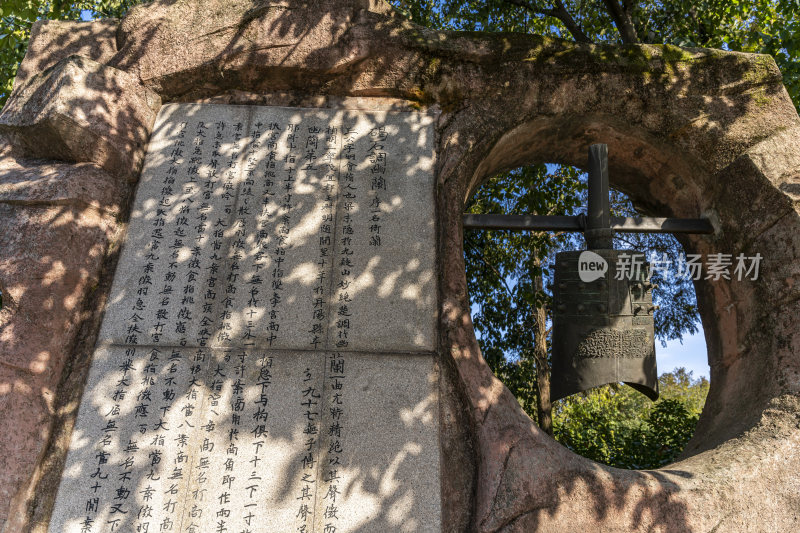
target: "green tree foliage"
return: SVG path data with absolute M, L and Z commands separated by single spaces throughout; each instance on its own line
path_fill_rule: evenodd
M 479 332 L 484 356 L 495 373 L 514 393 L 525 409 L 535 417 L 537 396 L 533 350 L 535 344 L 534 329 L 536 308 L 549 302 L 549 293 L 535 290 L 536 276 L 549 278 L 551 274 L 548 261 L 544 260 L 553 250 L 566 244 L 569 236 L 544 233 L 493 231 L 470 231 L 465 234 L 465 251 L 469 289 L 474 308 L 473 317 L 475 328 Z M 550 176 L 544 164 L 517 169 L 487 182 L 472 197 L 467 211 L 473 213 L 539 214 L 546 215 L 571 212 L 579 206 L 581 184 L 576 168 L 562 167 Z
M 663 374 L 659 379 L 661 398 L 653 404 L 642 395 L 628 387 L 616 384 L 597 388 L 565 399 L 555 404 L 553 416 L 554 434 L 557 440 L 580 455 L 608 465 L 623 468 L 657 468 L 675 461 L 692 435 L 707 395 L 709 384 L 705 378 L 693 379 L 691 374 L 681 367 L 673 372 Z
M 78 2 L 22 0 L 3 0 L 0 4 L 0 107 L 4 104 L 10 94 L 18 67 L 26 51 L 33 23 L 39 19 L 54 20 L 78 20 L 82 18 L 106 18 L 121 17 L 129 8 L 141 0 L 102 0 L 96 1 L 86 0 Z

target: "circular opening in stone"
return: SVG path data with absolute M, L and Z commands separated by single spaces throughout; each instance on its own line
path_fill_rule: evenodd
M 508 387 L 531 418 L 563 444 L 580 455 L 611 466 L 634 469 L 658 468 L 676 460 L 693 434 L 709 389 L 706 347 L 686 255 L 680 243 L 670 234 L 616 233 L 614 249 L 643 251 L 651 262 L 652 300 L 658 308 L 653 314 L 660 397 L 655 403 L 638 391 L 621 383 L 609 383 L 550 403 L 548 399 L 551 380 L 553 308 L 553 288 L 556 252 L 586 249 L 582 233 L 532 232 L 464 229 L 464 250 L 473 322 L 482 353 L 493 372 Z M 496 175 L 478 187 L 467 203 L 467 213 L 483 214 L 576 215 L 586 210 L 587 198 L 586 174 L 571 166 L 549 164 L 522 167 Z M 624 193 L 611 189 L 612 214 L 618 216 L 640 216 Z

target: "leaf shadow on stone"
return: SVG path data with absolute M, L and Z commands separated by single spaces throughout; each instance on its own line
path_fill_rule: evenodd
M 349 30 L 372 45 L 350 61 L 337 45 L 314 48 L 301 63 L 290 63 L 290 54 L 263 62 L 258 47 L 246 47 L 246 25 L 202 60 L 149 74 L 138 60 L 159 50 L 159 28 L 146 28 L 117 55 L 116 67 L 136 72 L 166 100 L 189 100 L 248 92 L 317 92 L 337 96 L 388 96 L 408 98 L 421 106 L 436 105 L 444 112 L 437 126 L 440 284 L 440 348 L 457 401 L 466 414 L 471 435 L 456 448 L 464 453 L 442 456 L 443 483 L 447 488 L 443 504 L 444 531 L 537 531 L 572 513 L 591 525 L 613 524 L 625 531 L 640 529 L 693 530 L 697 516 L 684 499 L 709 457 L 731 462 L 734 452 L 712 448 L 749 430 L 759 438 L 769 433 L 761 427 L 794 415 L 789 403 L 777 405 L 774 398 L 779 392 L 797 393 L 772 359 L 762 370 L 722 342 L 735 333 L 717 324 L 724 306 L 707 282 L 697 287 L 714 375 L 710 401 L 722 414 L 707 409 L 701 421 L 694 453 L 708 450 L 658 472 L 625 472 L 600 466 L 576 457 L 539 432 L 483 362 L 473 334 L 465 289 L 460 219 L 465 200 L 482 179 L 503 169 L 544 160 L 584 166 L 586 146 L 595 141 L 609 144 L 614 185 L 631 195 L 638 206 L 651 215 L 688 217 L 712 208 L 718 210 L 726 241 L 684 239 L 686 250 L 712 251 L 743 246 L 771 227 L 755 216 L 764 205 L 777 206 L 784 223 L 798 227 L 797 216 L 784 195 L 777 194 L 761 173 L 745 168 L 734 184 L 725 184 L 722 173 L 763 135 L 797 124 L 797 116 L 782 115 L 781 88 L 769 66 L 760 70 L 757 59 L 700 51 L 700 58 L 655 56 L 635 47 L 597 49 L 532 37 L 468 35 L 448 32 L 442 41 L 419 29 L 369 13 Z M 83 292 L 82 314 L 69 367 L 61 384 L 46 461 L 38 474 L 40 486 L 57 484 L 63 464 L 63 447 L 71 429 L 99 323 L 96 307 L 107 293 L 117 252 L 107 253 L 97 296 Z M 324 10 L 305 7 L 297 19 L 289 10 L 272 23 L 277 35 L 303 39 L 323 20 Z M 767 280 L 745 290 L 723 283 L 721 291 L 740 296 L 744 302 L 774 298 L 774 282 L 787 274 L 776 264 L 764 272 Z M 758 362 L 759 344 L 788 357 L 772 339 L 776 326 L 765 317 L 749 327 L 748 353 Z M 729 366 L 746 364 L 754 382 L 768 384 L 745 393 L 746 409 L 727 394 L 726 389 L 742 390 L 743 369 L 727 376 Z M 391 495 L 372 523 L 360 527 L 362 532 L 391 527 L 391 505 L 398 500 Z M 776 239 L 765 243 L 777 258 L 797 261 Z M 717 524 L 725 510 L 708 500 L 708 519 Z M 28 509 L 38 518 L 46 515 L 43 495 Z M 129 112 L 108 109 L 111 124 L 128 120 Z M 365 473 L 361 483 L 373 493 L 378 482 Z M 455 430 L 442 436 L 448 442 L 464 435 Z M 452 483 L 455 470 L 471 474 Z M 758 116 L 773 116 L 768 129 Z M 75 100 L 75 108 L 99 102 Z M 785 304 L 796 319 L 796 309 L 788 299 Z M 791 336 L 782 330 L 776 333 L 784 341 Z M 744 229 L 736 221 L 747 215 Z M 158 8 L 179 4 L 156 2 Z M 467 454 L 470 464 L 457 462 Z M 744 304 L 734 304 L 746 315 Z

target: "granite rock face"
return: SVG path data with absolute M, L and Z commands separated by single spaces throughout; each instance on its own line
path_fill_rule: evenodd
M 119 51 L 109 64 L 138 76 L 144 84 L 163 96 L 210 95 L 227 88 L 254 87 L 258 93 L 280 86 L 287 88 L 301 84 L 309 88 L 308 93 L 327 93 L 316 89 L 325 77 L 350 70 L 368 57 L 368 50 L 379 43 L 371 43 L 354 30 L 354 22 L 361 17 L 392 14 L 391 8 L 380 0 L 326 0 L 310 3 L 302 0 L 254 2 L 247 0 L 234 0 L 230 2 L 203 1 L 194 3 L 190 9 L 183 3 L 159 2 L 132 9 L 119 28 Z
M 25 57 L 19 67 L 14 82 L 14 88 L 18 89 L 34 76 L 42 72 L 71 55 L 78 55 L 105 65 L 116 52 L 116 33 L 120 22 L 115 19 L 102 19 L 91 22 L 41 20 L 34 23 L 31 32 L 30 43 Z
M 65 366 L 71 365 L 80 327 L 95 310 L 87 307 L 100 280 L 101 267 L 109 244 L 117 231 L 116 216 L 119 212 L 122 188 L 119 182 L 96 165 L 20 159 L 7 155 L 0 159 L 0 219 L 4 228 L 0 235 L 0 288 L 3 294 L 3 307 L 0 311 L 0 359 L 3 439 L 0 445 L 0 499 L 3 503 L 5 519 L 15 496 L 21 505 L 28 497 L 26 485 L 42 460 L 52 435 L 51 425 L 59 407 L 56 396 Z
M 439 326 L 442 466 L 443 531 L 788 531 L 797 529 L 800 479 L 800 328 L 800 226 L 799 120 L 771 57 L 657 46 L 624 47 L 579 45 L 537 37 L 434 32 L 406 22 L 381 2 L 232 2 L 199 0 L 153 3 L 132 10 L 120 26 L 118 51 L 108 64 L 137 80 L 127 97 L 144 101 L 143 85 L 165 100 L 194 101 L 207 97 L 242 103 L 281 93 L 298 100 L 312 96 L 392 98 L 442 110 L 436 126 Z M 706 407 L 685 459 L 658 471 L 628 472 L 607 468 L 576 456 L 539 431 L 483 361 L 472 329 L 463 260 L 461 214 L 466 199 L 480 182 L 500 170 L 540 161 L 586 165 L 586 146 L 598 141 L 609 145 L 611 184 L 628 192 L 638 206 L 654 216 L 711 217 L 717 229 L 715 235 L 684 238 L 687 253 L 761 253 L 762 271 L 757 281 L 699 281 L 696 286 L 708 346 L 712 385 Z M 11 470 L 7 492 L 17 494 L 9 531 L 30 531 L 47 524 L 56 477 L 41 476 L 33 466 Z M 16 149 L 32 150 L 19 131 L 32 131 L 34 121 L 15 121 L 26 104 L 46 108 L 45 102 L 28 104 L 22 92 L 38 83 L 34 77 L 18 88 L 2 116 Z M 46 401 L 24 394 L 41 386 L 13 375 L 4 379 L 4 419 Z M 92 161 L 126 179 L 130 173 L 96 155 L 76 157 L 61 143 L 58 150 L 39 155 L 69 161 Z M 31 219 L 16 213 L 0 220 L 30 243 L 52 225 L 43 210 L 41 226 L 24 225 L 22 231 L 6 223 Z M 147 139 L 117 132 L 105 126 L 82 154 L 122 139 Z M 15 347 L 13 370 L 37 361 L 37 352 Z M 81 382 L 65 375 L 58 397 L 74 399 Z M 75 341 L 59 325 L 48 325 L 36 335 Z M 121 93 L 99 90 L 92 97 L 112 109 Z M 76 415 L 67 409 L 52 430 L 62 436 Z M 50 439 L 52 455 L 65 454 L 65 441 Z M 38 452 L 18 453 L 21 463 L 35 465 Z M 52 70 L 83 79 L 80 66 Z M 87 298 L 89 289 L 82 284 L 75 298 Z M 58 261 L 66 262 L 73 252 L 61 249 Z M 10 310 L 23 303 L 18 291 Z M 3 266 L 0 283 L 11 284 Z M 100 243 L 102 230 L 87 236 Z M 97 265 L 87 276 L 101 276 Z
M 101 64 L 115 53 L 117 20 L 91 23 L 39 22 L 34 27 L 28 53 L 20 67 L 12 96 L 0 115 L 0 210 L 2 214 L 2 248 L 0 252 L 0 288 L 3 292 L 3 307 L 0 311 L 0 354 L 3 364 L 2 392 L 4 435 L 0 450 L 3 459 L 0 521 L 8 532 L 34 529 L 43 511 L 39 506 L 45 487 L 58 483 L 64 459 L 52 450 L 66 446 L 87 366 L 86 355 L 91 353 L 109 281 L 102 274 L 116 255 L 114 245 L 124 230 L 125 206 L 161 99 L 141 86 L 136 78 Z
M 0 115 L 0 132 L 4 133 L 30 156 L 78 162 L 93 162 L 112 173 L 135 179 L 141 164 L 149 132 L 160 104 L 160 98 L 154 93 L 142 87 L 137 79 L 126 73 L 73 54 L 41 73 L 33 76 L 15 90 Z

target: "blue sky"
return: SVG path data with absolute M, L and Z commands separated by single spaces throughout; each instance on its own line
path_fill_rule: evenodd
M 703 329 L 701 325 L 697 334 L 693 335 L 684 335 L 683 344 L 676 340 L 667 342 L 667 348 L 662 347 L 660 343 L 656 341 L 656 355 L 659 374 L 670 371 L 677 367 L 683 367 L 692 372 L 695 379 L 703 376 L 710 380 L 710 371 L 707 362 L 707 351 Z

